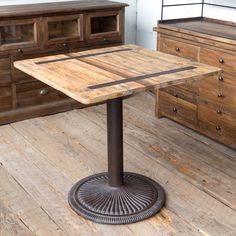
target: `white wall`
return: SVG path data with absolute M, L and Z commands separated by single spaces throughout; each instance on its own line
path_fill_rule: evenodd
M 125 42 L 128 43 L 135 43 L 136 41 L 136 30 L 137 24 L 136 19 L 137 1 L 135 0 L 114 0 L 112 1 L 123 2 L 129 4 L 129 7 L 126 7 L 125 14 Z
M 143 46 L 153 49 L 157 48 L 156 47 L 156 34 L 152 31 L 153 27 L 157 25 L 157 21 L 161 19 L 161 0 L 137 0 L 137 12 L 138 10 L 137 19 L 137 32 L 136 43 Z M 164 11 L 164 19 L 178 18 L 200 16 L 201 12 L 201 6 L 176 7 L 170 7 Z M 236 10 L 232 9 L 225 9 L 217 7 L 209 6 L 204 6 L 204 16 L 219 19 L 232 21 L 236 22 Z M 205 2 L 213 3 L 217 4 L 228 5 L 236 7 L 236 0 L 205 0 Z M 165 0 L 165 4 L 169 4 L 197 2 L 201 2 L 201 0 Z
M 152 49 L 156 49 L 156 34 L 152 29 L 157 25 L 157 21 L 161 19 L 161 0 L 114 0 L 112 1 L 124 2 L 129 4 L 130 6 L 126 8 L 126 19 L 125 23 L 126 27 L 126 37 L 125 39 L 126 43 L 136 43 Z M 201 6 L 190 6 L 186 7 L 176 8 L 173 7 L 169 8 L 164 11 L 164 19 L 178 18 L 199 16 L 201 12 Z M 204 16 L 220 19 L 234 21 L 236 22 L 236 10 L 226 9 L 215 7 L 209 6 L 205 6 Z M 2 4 L 3 5 L 29 3 L 48 2 L 52 2 L 69 1 L 71 0 L 0 0 L 0 8 Z M 205 0 L 205 2 L 222 4 L 226 5 L 236 6 L 236 0 Z M 165 0 L 165 4 L 184 3 L 197 2 L 201 2 L 201 0 Z

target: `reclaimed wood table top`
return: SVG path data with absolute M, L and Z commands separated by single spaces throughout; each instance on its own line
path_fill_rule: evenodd
M 111 47 L 100 49 L 96 49 L 73 53 L 63 54 L 24 60 L 15 62 L 14 66 L 20 70 L 56 89 L 62 92 L 72 98 L 84 104 L 91 104 L 129 95 L 135 93 L 149 89 L 155 89 L 183 83 L 189 80 L 199 79 L 218 74 L 221 70 L 218 68 L 202 64 L 160 52 L 154 51 L 135 45 L 124 45 L 122 46 Z

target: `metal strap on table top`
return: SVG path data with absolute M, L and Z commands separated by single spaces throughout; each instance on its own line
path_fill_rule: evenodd
M 189 70 L 192 70 L 198 67 L 192 66 L 187 66 L 189 67 L 184 67 L 170 70 L 153 73 L 145 75 L 143 75 L 135 77 L 126 78 L 126 79 L 117 80 L 105 83 L 94 85 L 87 87 L 90 89 L 98 89 L 100 88 L 112 86 L 126 83 L 133 82 L 146 79 L 149 79 L 153 77 L 157 77 L 163 75 L 164 75 L 181 72 Z
M 112 86 L 126 83 L 138 81 L 152 78 L 153 77 L 157 77 L 163 75 L 181 72 L 194 69 L 197 68 L 193 66 L 189 66 L 187 67 L 177 68 L 175 69 L 164 71 L 143 75 L 138 76 L 134 77 L 126 78 L 105 83 L 94 85 L 87 87 L 90 89 L 97 89 Z M 42 61 L 34 63 L 38 65 L 64 61 L 69 60 L 74 60 L 74 59 L 78 60 L 84 58 L 96 56 L 109 54 L 117 52 L 132 51 L 132 49 L 127 48 L 123 48 L 125 49 L 114 50 L 97 53 L 93 53 L 79 56 L 72 56 L 68 54 L 65 54 L 66 58 L 62 58 L 50 60 Z
M 125 48 L 123 49 L 107 51 L 98 53 L 93 53 L 84 55 L 76 56 L 72 56 L 68 54 L 66 54 L 64 55 L 68 57 L 56 59 L 43 61 L 37 62 L 35 64 L 39 65 L 52 63 L 64 61 L 69 60 L 85 58 L 90 57 L 96 56 L 109 54 L 117 52 L 129 51 L 133 50 L 129 48 Z

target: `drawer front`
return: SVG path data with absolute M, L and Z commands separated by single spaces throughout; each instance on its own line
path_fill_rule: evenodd
M 236 105 L 236 95 L 235 97 L 236 91 L 236 86 L 233 86 L 229 84 L 222 82 L 217 83 L 219 82 L 218 81 L 216 77 L 211 77 L 207 79 L 203 81 L 203 80 L 199 82 L 199 100 L 208 103 L 218 104 L 219 105 L 226 108 L 226 109 L 231 110 L 236 113 L 235 109 Z
M 223 111 L 219 112 L 213 109 L 208 106 L 200 104 L 198 107 L 198 111 L 199 127 L 202 131 L 215 139 L 216 139 L 235 148 L 236 148 L 236 116 L 232 116 L 227 114 Z
M 44 20 L 45 43 L 46 45 L 57 44 L 62 44 L 62 46 L 66 47 L 68 42 L 78 41 L 82 41 L 83 39 L 83 16 L 82 14 L 78 14 L 76 15 L 57 16 L 55 17 L 45 17 Z
M 179 85 L 175 86 L 170 86 L 160 90 L 163 91 L 177 98 L 179 98 L 192 103 L 196 104 L 197 97 L 196 93 L 192 92 L 188 90 L 187 89 L 185 85 Z
M 30 48 L 34 47 L 39 46 L 40 42 L 39 25 L 39 19 L 35 18 L 35 19 L 14 20 L 4 21 L 4 20 L 0 22 L 0 51 L 11 50 L 17 50 L 19 51 L 24 49 L 22 48 Z
M 224 87 L 226 85 L 232 86 L 236 86 L 236 73 L 232 73 L 232 74 L 225 72 L 223 72 L 219 77 L 215 77 L 216 81 L 216 85 Z
M 16 105 L 19 109 L 19 107 L 23 107 L 35 105 L 56 101 L 62 99 L 67 98 L 67 96 L 39 81 L 33 81 L 35 82 L 30 82 L 18 84 L 16 84 Z
M 197 107 L 195 104 L 191 103 L 179 98 L 177 98 L 165 92 L 161 91 L 159 91 L 159 111 L 161 114 L 171 118 L 178 121 L 190 124 L 195 126 L 197 122 Z
M 27 74 L 19 70 L 12 65 L 12 81 L 17 83 L 22 82 L 28 82 L 36 80 Z
M 89 42 L 105 42 L 103 43 L 110 42 L 115 42 L 119 41 L 122 42 L 123 40 L 123 30 L 124 14 L 122 10 L 118 10 L 120 11 L 111 11 L 90 13 L 86 14 L 86 40 Z
M 198 81 L 190 81 L 190 80 L 180 85 L 170 86 L 162 89 L 160 90 L 170 94 L 175 97 L 180 98 L 189 102 L 196 104 L 197 100 L 198 88 Z
M 0 86 L 8 84 L 11 82 L 11 62 L 9 58 L 3 58 L 1 59 L 0 60 Z
M 0 112 L 12 109 L 13 104 L 12 97 L 12 87 L 10 86 L 3 86 L 5 87 L 0 87 Z
M 159 39 L 160 40 L 159 45 L 159 50 L 162 52 L 168 53 L 174 55 L 176 55 L 181 57 L 198 61 L 200 48 L 196 46 L 189 44 L 177 41 L 174 38 L 173 40 L 168 38 L 166 38 L 161 35 Z
M 201 48 L 200 53 L 200 62 L 206 64 L 212 65 L 220 68 L 224 70 L 223 71 L 230 73 L 236 73 L 236 55 L 231 54 L 222 52 L 220 51 L 203 48 Z

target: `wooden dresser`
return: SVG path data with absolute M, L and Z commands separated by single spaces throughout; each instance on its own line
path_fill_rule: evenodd
M 13 67 L 13 62 L 17 60 L 71 52 L 93 48 L 103 47 L 123 44 L 124 36 L 124 8 L 126 4 L 101 0 L 97 1 L 88 0 L 86 1 L 79 1 L 25 5 L 11 6 L 5 6 L 0 8 L 0 124 L 4 124 L 24 119 L 68 110 L 76 107 L 80 107 L 81 105 L 59 92 L 23 73 Z
M 160 51 L 207 64 L 219 67 L 223 69 L 223 73 L 218 77 L 210 77 L 207 79 L 196 81 L 178 86 L 172 86 L 160 90 L 157 95 L 156 114 L 159 118 L 164 116 L 174 120 L 212 138 L 233 148 L 236 148 L 236 24 L 231 22 L 226 22 L 205 18 L 190 18 L 192 19 L 170 20 L 159 22 L 158 27 L 153 29 L 158 32 L 158 43 L 157 47 Z

